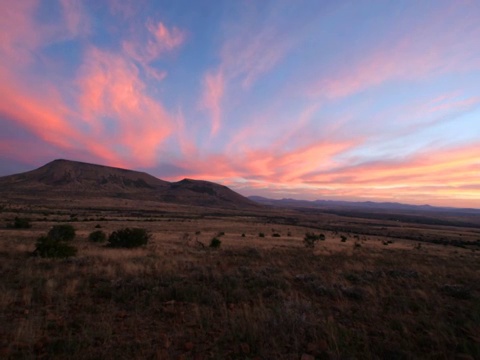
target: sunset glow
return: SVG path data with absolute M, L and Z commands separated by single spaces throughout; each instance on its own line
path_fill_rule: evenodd
M 279 198 L 390 201 L 417 204 L 480 208 L 480 1 L 277 1 L 149 1 L 5 0 L 0 2 L 0 176 L 30 170 L 58 158 L 69 159 L 145 171 L 164 180 L 176 181 L 186 177 L 220 182 L 243 194 Z

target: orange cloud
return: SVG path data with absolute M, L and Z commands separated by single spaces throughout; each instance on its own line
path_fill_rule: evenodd
M 479 143 L 474 143 L 461 147 L 435 150 L 422 154 L 417 154 L 406 159 L 402 160 L 360 164 L 343 168 L 339 167 L 325 172 L 320 172 L 306 180 L 309 185 L 328 188 L 332 194 L 376 199 L 381 198 L 397 198 L 407 202 L 417 203 L 420 199 L 438 203 L 439 199 L 472 203 L 477 202 L 477 206 L 480 205 L 480 192 L 471 188 L 471 184 L 477 184 L 480 177 L 480 159 L 478 155 Z

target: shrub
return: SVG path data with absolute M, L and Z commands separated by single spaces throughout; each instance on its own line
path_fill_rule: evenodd
M 219 238 L 214 237 L 211 241 L 209 246 L 212 248 L 219 248 L 221 245 L 221 240 L 217 239 Z
M 123 228 L 125 229 L 118 230 L 111 233 L 108 239 L 109 245 L 110 247 L 121 248 L 132 248 L 141 246 L 147 244 L 151 237 L 151 234 L 146 230 L 142 228 Z
M 62 224 L 60 225 L 54 225 L 49 231 L 47 236 L 52 239 L 58 241 L 70 241 L 74 239 L 76 234 L 75 235 L 75 230 L 73 226 L 69 224 Z
M 60 240 L 54 239 L 48 236 L 42 236 L 37 240 L 35 252 L 32 254 L 46 258 L 65 258 L 75 256 L 77 252 L 76 248 Z
M 100 230 L 99 230 L 92 232 L 89 236 L 89 240 L 93 242 L 105 242 L 107 238 L 106 233 Z
M 245 237 L 246 236 L 244 232 L 243 234 L 242 232 L 241 237 Z
M 273 232 L 272 237 L 280 237 L 282 236 L 278 233 L 274 233 Z
M 99 224 L 95 225 L 95 228 L 101 228 L 101 226 L 102 225 Z
M 217 235 L 218 237 L 226 235 L 225 234 L 225 232 L 219 232 Z
M 314 248 L 316 244 L 319 240 L 325 240 L 325 236 L 324 234 L 320 234 L 318 235 L 314 233 L 309 233 L 308 231 L 305 235 L 304 239 L 304 243 L 305 247 L 310 248 Z
M 8 223 L 6 228 L 25 229 L 31 228 L 30 220 L 26 218 L 15 217 L 13 224 L 12 223 Z
M 342 235 L 341 238 L 341 242 L 346 242 L 347 238 L 346 236 Z
M 265 234 L 261 232 L 259 233 L 259 237 L 263 237 L 261 238 L 265 237 Z

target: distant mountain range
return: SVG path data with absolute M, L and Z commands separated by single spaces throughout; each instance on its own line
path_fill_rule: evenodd
M 211 182 L 199 180 L 185 179 L 178 182 L 167 182 L 146 173 L 124 169 L 74 161 L 59 159 L 51 162 L 35 170 L 8 176 L 0 177 L 0 196 L 4 198 L 32 197 L 53 198 L 73 198 L 108 197 L 138 200 L 149 200 L 186 205 L 237 209 L 256 208 L 262 207 L 256 203 L 224 186 Z
M 459 208 L 445 207 L 438 207 L 427 205 L 414 205 L 391 202 L 374 202 L 370 201 L 360 202 L 341 201 L 331 200 L 315 200 L 311 201 L 305 200 L 299 200 L 287 198 L 278 200 L 257 196 L 250 196 L 249 199 L 263 205 L 286 208 L 305 208 L 327 210 L 336 211 L 334 210 L 367 211 L 400 211 L 404 212 L 409 211 L 434 212 L 441 212 L 471 214 L 476 214 L 480 215 L 480 209 Z

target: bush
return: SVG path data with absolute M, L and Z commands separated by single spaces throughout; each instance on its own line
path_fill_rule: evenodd
M 314 248 L 316 244 L 319 240 L 325 240 L 325 235 L 323 234 L 316 235 L 315 233 L 308 233 L 310 232 L 306 233 L 304 239 L 304 243 L 305 247 L 310 248 Z
M 76 248 L 66 243 L 59 240 L 54 239 L 48 236 L 41 236 L 37 241 L 36 248 L 33 254 L 39 256 L 49 258 L 65 258 L 75 256 L 77 252 Z
M 261 232 L 259 233 L 259 237 L 263 237 L 261 238 L 265 237 L 265 234 Z
M 100 230 L 99 230 L 92 232 L 89 236 L 89 240 L 93 242 L 105 242 L 107 238 L 106 233 Z
M 341 242 L 346 242 L 347 238 L 346 236 L 342 235 L 341 238 Z
M 221 240 L 217 239 L 219 238 L 214 237 L 211 241 L 209 246 L 212 248 L 219 248 L 221 245 Z
M 69 224 L 63 224 L 61 225 L 54 225 L 49 231 L 47 236 L 52 239 L 58 241 L 70 241 L 74 239 L 76 234 L 73 226 Z
M 13 224 L 12 223 L 8 223 L 6 228 L 25 229 L 31 228 L 30 220 L 26 218 L 23 218 L 15 217 Z
M 141 246 L 147 244 L 151 237 L 151 234 L 146 230 L 142 228 L 125 228 L 120 230 L 115 231 L 109 236 L 108 241 L 110 247 L 121 248 L 132 248 Z
M 280 237 L 282 236 L 278 233 L 274 233 L 273 232 L 272 237 Z

